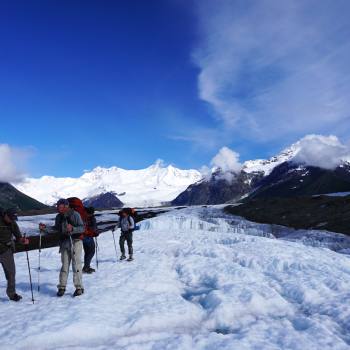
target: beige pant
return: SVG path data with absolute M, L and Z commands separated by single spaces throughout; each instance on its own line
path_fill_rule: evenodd
M 62 265 L 59 278 L 59 283 L 58 288 L 66 289 L 69 272 L 70 265 L 72 261 L 73 277 L 73 282 L 76 289 L 83 289 L 82 276 L 82 260 L 81 262 L 83 244 L 81 240 L 74 240 L 72 249 L 66 247 L 61 250 L 61 257 Z

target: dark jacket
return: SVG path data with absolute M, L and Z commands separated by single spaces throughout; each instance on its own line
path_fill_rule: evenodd
M 22 236 L 19 228 L 17 223 L 14 221 L 10 224 L 5 223 L 5 222 L 2 216 L 0 216 L 0 254 L 4 253 L 5 252 L 9 249 L 14 249 L 13 241 L 13 237 L 14 235 L 17 241 L 18 241 Z
M 55 225 L 49 229 L 49 232 L 58 232 L 60 235 L 60 241 L 62 242 L 70 239 L 70 235 L 74 239 L 80 239 L 80 237 L 85 231 L 84 224 L 79 213 L 72 209 L 70 209 L 67 213 L 63 214 L 58 214 L 55 219 Z M 73 230 L 70 234 L 67 230 L 67 225 L 70 224 L 73 226 Z

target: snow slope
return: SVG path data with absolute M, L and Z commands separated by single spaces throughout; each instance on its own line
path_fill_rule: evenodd
M 58 178 L 50 176 L 44 176 L 40 178 L 29 178 L 15 186 L 21 191 L 46 204 L 54 204 L 58 198 L 76 196 L 82 198 L 86 198 L 110 191 L 115 192 L 119 198 L 125 205 L 134 206 L 154 206 L 172 200 L 190 185 L 198 181 L 202 178 L 201 174 L 195 170 L 181 170 L 171 166 L 163 167 L 160 161 L 145 169 L 139 170 L 126 170 L 116 167 L 106 168 L 98 167 L 78 178 Z
M 261 159 L 251 160 L 244 162 L 242 170 L 247 173 L 262 172 L 266 176 L 270 174 L 275 167 L 281 164 L 294 158 L 298 151 L 299 151 L 295 143 L 291 147 L 284 150 L 278 155 L 271 158 L 267 160 L 265 159 Z
M 132 263 L 116 262 L 111 232 L 100 235 L 100 269 L 95 275 L 83 276 L 86 292 L 80 299 L 72 299 L 73 288 L 70 277 L 67 294 L 60 300 L 55 297 L 59 265 L 58 249 L 49 249 L 42 252 L 42 293 L 36 296 L 36 305 L 31 305 L 25 254 L 16 254 L 18 292 L 23 293 L 24 299 L 20 304 L 10 303 L 6 300 L 3 279 L 0 288 L 0 306 L 6 316 L 0 319 L 0 349 L 151 349 L 155 350 L 238 349 L 350 349 L 350 257 L 324 248 L 309 246 L 296 242 L 274 239 L 272 235 L 261 226 L 247 225 L 235 218 L 230 222 L 215 209 L 203 209 L 193 208 L 168 213 L 142 223 L 142 229 L 134 234 L 136 260 Z M 30 252 L 34 280 L 36 281 L 37 252 Z

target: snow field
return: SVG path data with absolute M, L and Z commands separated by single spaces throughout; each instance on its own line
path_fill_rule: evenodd
M 18 304 L 8 302 L 5 296 L 5 286 L 1 275 L 0 296 L 1 308 L 6 311 L 6 317 L 2 317 L 0 323 L 1 348 L 26 349 L 168 349 L 350 349 L 350 260 L 348 255 L 339 254 L 328 249 L 303 245 L 296 242 L 266 238 L 266 232 L 258 225 L 244 231 L 242 223 L 237 222 L 237 227 L 225 226 L 223 218 L 217 218 L 215 210 L 187 209 L 167 213 L 156 218 L 142 222 L 140 231 L 134 232 L 135 261 L 131 263 L 116 261 L 111 231 L 103 234 L 99 238 L 100 269 L 95 275 L 83 275 L 86 292 L 81 298 L 71 298 L 74 289 L 70 276 L 66 295 L 60 300 L 55 295 L 60 263 L 57 248 L 44 250 L 42 254 L 42 291 L 35 305 L 31 305 L 25 254 L 16 254 L 18 292 L 24 296 L 24 301 Z M 38 252 L 29 252 L 34 282 L 38 279 L 36 272 Z

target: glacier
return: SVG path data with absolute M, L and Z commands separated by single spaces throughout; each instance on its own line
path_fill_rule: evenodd
M 58 247 L 42 251 L 41 294 L 35 293 L 36 303 L 31 305 L 25 253 L 16 254 L 18 292 L 24 296 L 23 302 L 17 304 L 6 301 L 4 282 L 0 286 L 0 305 L 6 316 L 0 319 L 1 348 L 22 349 L 151 349 L 155 350 L 238 349 L 350 349 L 350 255 L 346 253 L 349 243 L 346 236 L 323 232 L 299 231 L 256 224 L 237 217 L 227 215 L 219 207 L 196 207 L 170 211 L 140 224 L 141 230 L 134 233 L 135 261 L 131 263 L 116 261 L 111 231 L 99 236 L 100 268 L 94 275 L 83 276 L 86 292 L 79 300 L 70 297 L 74 290 L 70 277 L 67 293 L 61 300 L 55 297 L 59 266 Z M 38 258 L 38 251 L 29 252 L 35 283 Z M 29 225 L 44 219 L 34 217 L 19 222 L 24 231 Z M 106 218 L 111 218 L 112 212 L 105 212 Z M 45 218 L 52 221 L 52 215 Z M 331 240 L 332 234 L 336 243 Z

